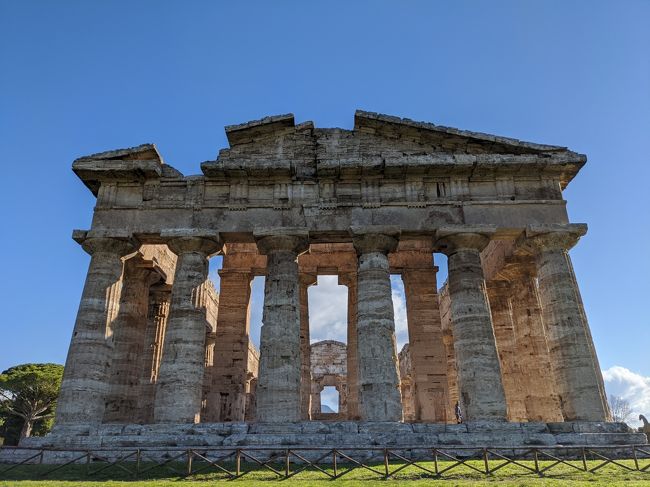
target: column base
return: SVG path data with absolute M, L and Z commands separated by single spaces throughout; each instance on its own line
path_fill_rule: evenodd
M 567 446 L 638 445 L 648 443 L 644 433 L 632 432 L 624 423 L 584 422 L 542 423 L 514 423 L 479 421 L 461 424 L 378 422 L 310 421 L 291 423 L 228 423 L 121 425 L 117 424 L 61 426 L 45 437 L 34 437 L 23 440 L 20 446 L 24 448 L 0 450 L 0 463 L 14 461 L 35 453 L 30 448 L 51 448 L 61 450 L 56 455 L 48 453 L 54 461 L 61 461 L 73 454 L 74 450 L 93 450 L 103 449 L 102 455 L 116 458 L 135 449 L 156 450 L 162 455 L 174 450 L 193 449 L 208 449 L 223 450 L 248 447 L 285 448 L 344 448 L 418 447 L 424 456 L 431 454 L 425 448 L 486 447 L 497 449 Z

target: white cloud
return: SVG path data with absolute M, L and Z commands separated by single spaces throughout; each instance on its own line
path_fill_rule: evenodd
M 399 352 L 408 341 L 408 331 L 407 314 L 404 290 L 403 283 L 400 276 L 391 276 L 392 294 L 395 322 L 397 346 L 397 352 Z
M 608 369 L 603 371 L 603 376 L 607 393 L 610 396 L 614 395 L 620 397 L 629 402 L 632 410 L 632 414 L 627 422 L 632 426 L 640 426 L 641 422 L 638 419 L 640 413 L 650 417 L 650 377 L 645 377 L 621 366 L 613 366 Z
M 338 276 L 318 276 L 318 284 L 308 288 L 309 298 L 310 342 L 325 340 L 336 340 L 347 344 L 347 312 L 348 290 L 346 286 L 338 286 Z

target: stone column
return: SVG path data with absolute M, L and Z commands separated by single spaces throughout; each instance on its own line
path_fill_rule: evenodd
M 404 286 L 407 310 L 409 342 L 409 350 L 411 361 L 413 386 L 414 390 L 415 420 L 427 422 L 446 422 L 448 405 L 447 360 L 444 344 L 437 291 L 436 274 L 437 269 L 433 265 L 433 255 L 427 253 L 420 269 L 411 268 L 403 270 L 402 275 Z
M 307 231 L 285 229 L 274 231 L 255 233 L 259 252 L 267 256 L 267 276 L 265 282 L 265 295 L 260 350 L 260 367 L 256 392 L 256 419 L 261 422 L 284 422 L 299 421 L 301 417 L 301 380 L 300 297 L 297 256 L 308 248 Z
M 178 256 L 171 296 L 170 314 L 165 335 L 165 344 L 157 384 L 154 411 L 154 419 L 156 423 L 190 423 L 199 421 L 201 408 L 205 347 L 205 337 L 207 324 L 205 307 L 199 301 L 202 287 L 208 277 L 208 258 L 222 248 L 217 236 L 178 236 L 170 232 L 168 246 Z
M 349 272 L 339 275 L 339 285 L 344 285 L 348 287 L 347 320 L 347 420 L 359 420 L 359 395 L 357 335 L 357 277 L 356 273 Z
M 528 421 L 544 422 L 558 422 L 563 420 L 552 367 L 542 315 L 542 311 L 537 288 L 535 263 L 530 261 L 507 264 L 504 269 L 510 283 L 512 314 L 513 318 L 516 348 L 516 359 L 521 372 L 521 386 L 526 408 L 526 412 Z
M 111 306 L 108 298 L 111 294 L 111 290 L 120 280 L 123 268 L 122 257 L 134 251 L 135 247 L 130 243 L 121 239 L 111 238 L 86 238 L 82 244 L 83 249 L 90 254 L 91 258 L 67 358 L 57 406 L 56 425 L 98 423 L 102 421 L 108 389 L 108 369 L 111 361 L 112 341 L 108 333 L 108 316 Z
M 529 227 L 526 232 L 526 243 L 535 253 L 537 263 L 539 290 L 548 342 L 557 387 L 565 420 L 604 421 L 609 420 L 609 411 L 606 400 L 602 379 L 582 302 L 576 282 L 568 251 L 586 231 L 586 225 L 576 224 Z
M 312 374 L 311 376 L 310 343 L 309 316 L 308 295 L 308 287 L 317 283 L 317 276 L 312 274 L 301 273 L 299 277 L 300 281 L 300 294 L 299 298 L 300 306 L 300 330 L 301 352 L 301 419 L 305 420 L 309 420 L 311 415 L 311 401 L 312 399 L 311 390 Z
M 246 388 L 248 369 L 250 309 L 251 286 L 253 275 L 251 269 L 220 269 L 220 281 L 219 312 L 217 320 L 215 347 L 216 358 L 212 370 L 212 382 L 208 399 L 208 411 L 206 421 L 216 422 L 227 421 L 244 421 L 245 417 L 247 396 Z M 228 252 L 224 258 L 224 267 L 226 259 L 231 258 Z
M 451 314 L 460 401 L 466 420 L 505 420 L 507 412 L 505 397 L 490 310 L 485 291 L 485 282 L 481 262 L 480 252 L 488 243 L 493 229 L 457 226 L 452 228 L 442 228 L 437 233 L 437 244 L 439 249 L 448 256 L 449 292 L 451 303 Z
M 145 352 L 144 348 L 149 302 L 149 290 L 150 286 L 161 279 L 161 275 L 157 272 L 138 255 L 125 261 L 124 267 L 123 282 L 118 315 L 113 324 L 113 340 L 114 346 L 104 418 L 104 423 L 133 423 L 137 421 L 138 400 L 141 392 L 140 387 L 140 375 L 139 360 Z
M 390 274 L 387 254 L 397 248 L 399 233 L 398 229 L 391 227 L 358 227 L 352 229 L 354 246 L 358 254 L 357 299 L 357 340 L 359 380 L 359 411 L 362 421 L 402 421 L 402 409 L 395 334 L 394 314 L 391 291 Z
M 502 372 L 502 380 L 507 404 L 508 420 L 518 422 L 527 421 L 527 416 L 521 371 L 519 366 L 520 360 L 516 343 L 512 310 L 510 302 L 510 285 L 507 281 L 493 280 L 488 283 L 487 290 L 497 348 Z
M 162 356 L 166 324 L 168 319 L 171 294 L 171 285 L 164 283 L 160 283 L 150 287 L 149 298 L 149 308 L 144 343 L 144 349 L 140 359 L 140 391 L 138 395 L 138 418 L 135 422 L 146 424 L 153 422 L 153 412 L 155 400 L 155 386 Z

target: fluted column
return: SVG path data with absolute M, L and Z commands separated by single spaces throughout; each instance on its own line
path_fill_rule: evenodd
M 399 230 L 391 227 L 374 228 L 365 226 L 364 228 L 353 228 L 353 243 L 358 255 L 357 294 L 357 339 L 359 382 L 359 412 L 362 420 L 371 421 L 402 421 L 402 409 L 395 334 L 394 314 L 391 291 L 390 274 L 387 254 L 395 250 L 398 244 Z
M 307 232 L 303 231 L 282 230 L 256 233 L 258 249 L 260 253 L 267 256 L 267 269 L 260 349 L 260 364 L 258 382 L 256 392 L 256 419 L 261 422 L 278 422 L 299 421 L 301 417 L 301 357 L 300 296 L 297 256 L 308 248 Z
M 521 371 L 519 366 L 520 362 L 516 343 L 513 316 L 510 300 L 510 285 L 507 281 L 495 280 L 487 283 L 487 290 L 497 348 L 501 367 L 503 386 L 507 404 L 508 420 L 518 422 L 525 421 L 527 417 Z
M 437 247 L 448 256 L 449 292 L 451 303 L 451 314 L 460 401 L 466 420 L 505 420 L 507 411 L 505 397 L 490 310 L 485 291 L 485 282 L 481 262 L 480 252 L 489 242 L 491 229 L 458 226 L 454 228 L 442 228 L 437 233 Z
M 140 375 L 139 360 L 145 352 L 144 348 L 149 302 L 149 290 L 150 286 L 161 279 L 160 274 L 144 262 L 140 256 L 136 255 L 125 262 L 119 311 L 113 325 L 113 340 L 114 346 L 110 370 L 109 387 L 104 415 L 104 423 L 131 423 L 136 422 L 140 390 L 139 383 Z
M 415 420 L 427 422 L 446 422 L 448 405 L 447 360 L 443 337 L 436 281 L 436 269 L 433 265 L 432 253 L 428 253 L 421 263 L 421 268 L 406 269 L 402 272 L 407 310 L 409 341 L 409 349 L 411 360 L 413 388 L 414 388 Z
M 63 379 L 57 405 L 56 420 L 57 425 L 80 423 L 97 423 L 102 421 L 108 387 L 108 379 L 107 375 L 112 353 L 112 341 L 108 333 L 108 317 L 111 310 L 110 296 L 111 290 L 120 280 L 123 268 L 122 257 L 134 251 L 135 247 L 127 241 L 111 238 L 86 238 L 82 244 L 83 249 L 90 254 L 91 258 L 65 366 Z
M 350 272 L 339 275 L 339 285 L 345 285 L 348 289 L 347 316 L 347 390 L 347 420 L 354 420 L 359 419 L 359 384 L 357 334 L 357 277 L 356 272 Z
M 505 266 L 505 272 L 510 284 L 510 300 L 514 325 L 516 349 L 516 359 L 521 372 L 521 386 L 524 397 L 528 421 L 558 422 L 563 419 L 556 387 L 554 374 L 545 332 L 536 280 L 536 269 L 533 261 L 511 263 Z
M 140 358 L 140 390 L 138 396 L 138 412 L 136 422 L 147 424 L 153 422 L 153 417 L 155 397 L 155 386 L 162 356 L 166 324 L 168 319 L 171 294 L 171 285 L 164 283 L 160 283 L 150 287 L 149 298 L 149 306 L 143 353 Z
M 201 236 L 174 236 L 167 241 L 168 246 L 178 256 L 171 296 L 170 315 L 166 329 L 164 349 L 157 384 L 154 411 L 154 418 L 156 423 L 185 423 L 198 422 L 200 418 L 204 365 L 206 328 L 207 324 L 205 307 L 199 301 L 201 290 L 208 276 L 208 258 L 222 248 L 217 235 L 213 237 Z
M 249 331 L 251 286 L 253 275 L 250 268 L 228 269 L 219 270 L 220 281 L 219 312 L 217 320 L 215 347 L 216 358 L 211 369 L 211 386 L 208 393 L 206 421 L 216 422 L 225 421 L 244 421 L 246 409 L 247 395 L 246 388 L 249 357 Z M 224 266 L 231 255 L 229 250 L 224 259 Z
M 301 416 L 303 420 L 309 420 L 311 415 L 311 399 L 312 401 L 311 387 L 312 377 L 311 373 L 310 342 L 308 292 L 308 287 L 317 283 L 317 278 L 314 274 L 301 273 L 299 278 L 300 280 L 300 294 L 299 298 L 300 306 L 300 330 L 301 352 Z
M 609 410 L 607 404 L 600 370 L 585 313 L 568 252 L 586 232 L 586 225 L 576 224 L 529 227 L 526 232 L 526 244 L 534 251 L 537 263 L 539 290 L 551 359 L 557 387 L 565 420 L 606 421 L 609 417 Z

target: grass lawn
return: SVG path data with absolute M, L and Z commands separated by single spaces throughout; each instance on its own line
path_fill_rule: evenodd
M 313 469 L 303 471 L 286 480 L 281 480 L 281 484 L 304 487 L 336 484 L 346 487 L 380 485 L 410 485 L 485 486 L 497 483 L 501 486 L 565 486 L 584 486 L 605 485 L 609 487 L 624 486 L 650 486 L 650 472 L 630 471 L 615 465 L 607 465 L 599 469 L 596 473 L 582 472 L 565 465 L 559 465 L 548 471 L 542 477 L 517 465 L 507 465 L 490 475 L 485 475 L 462 465 L 444 473 L 442 478 L 437 478 L 432 474 L 412 466 L 406 467 L 386 481 L 381 478 L 384 471 L 384 464 L 372 464 L 377 474 L 361 468 L 354 469 L 333 482 L 324 474 Z M 242 470 L 248 472 L 236 479 L 229 481 L 227 475 L 212 467 L 201 470 L 206 464 L 195 463 L 194 468 L 201 471 L 185 479 L 166 468 L 143 464 L 140 479 L 135 479 L 133 473 L 114 466 L 98 471 L 105 465 L 99 464 L 67 466 L 43 476 L 54 467 L 50 465 L 38 465 L 20 466 L 0 475 L 0 487 L 63 487 L 82 486 L 86 487 L 113 486 L 178 487 L 190 486 L 195 487 L 212 486 L 219 483 L 246 486 L 272 485 L 282 478 L 270 471 L 247 464 L 242 466 Z M 422 466 L 433 471 L 435 465 L 431 462 L 419 462 Z M 481 461 L 467 462 L 478 469 L 484 468 Z M 441 471 L 452 464 L 448 462 L 439 462 L 438 467 Z M 620 462 L 634 469 L 634 461 L 626 460 Z M 181 471 L 185 468 L 182 464 L 168 466 Z M 391 462 L 390 471 L 397 469 L 401 464 Z M 339 465 L 338 473 L 346 472 L 346 465 Z M 588 469 L 597 466 L 600 462 L 588 462 Z M 326 472 L 333 473 L 331 466 L 321 466 Z M 277 470 L 282 471 L 284 465 L 273 465 Z M 126 469 L 133 469 L 133 464 L 123 464 Z M 547 466 L 550 462 L 540 462 L 540 468 Z M 533 462 L 520 462 L 532 468 Z M 581 462 L 576 461 L 571 463 L 581 467 Z M 233 465 L 224 465 L 229 469 L 234 470 Z M 292 470 L 298 469 L 299 465 L 292 465 Z M 0 472 L 7 467 L 0 465 Z M 493 469 L 498 464 L 490 464 Z

